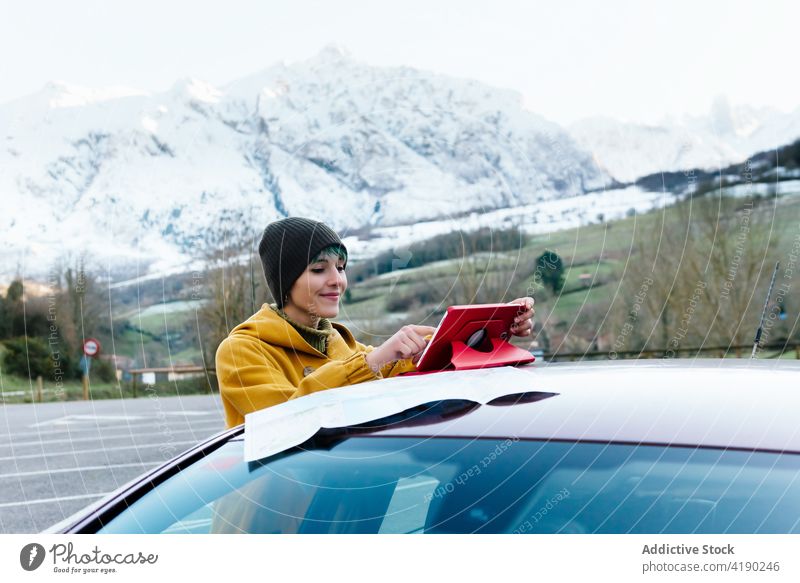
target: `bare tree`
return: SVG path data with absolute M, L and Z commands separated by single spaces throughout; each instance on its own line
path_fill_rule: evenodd
M 84 253 L 76 257 L 67 255 L 58 260 L 51 273 L 51 296 L 54 310 L 50 315 L 52 325 L 56 330 L 63 348 L 71 358 L 78 358 L 82 352 L 82 343 L 85 338 L 97 335 L 104 313 L 108 311 L 108 302 L 101 289 L 95 270 L 90 268 L 91 258 Z
M 455 304 L 494 303 L 506 301 L 526 295 L 525 289 L 521 289 L 522 274 L 519 263 L 521 253 L 510 251 L 497 252 L 493 248 L 483 251 L 480 239 L 480 233 L 463 233 L 458 262 L 458 271 L 447 291 L 446 304 Z
M 243 212 L 231 213 L 221 214 L 214 222 L 214 226 L 193 239 L 194 255 L 203 262 L 204 270 L 194 280 L 195 291 L 192 295 L 203 302 L 197 310 L 197 322 L 199 342 L 206 364 L 213 363 L 217 347 L 233 328 L 258 310 L 263 303 L 271 300 L 264 278 L 257 247 L 261 234 L 261 227 L 255 226 L 249 218 L 252 214 Z
M 772 227 L 772 209 L 754 204 L 753 200 L 706 196 L 685 201 L 664 211 L 658 222 L 639 230 L 631 248 L 632 252 L 621 273 L 620 293 L 615 299 L 610 326 L 613 330 L 614 350 L 659 350 L 670 356 L 678 355 L 681 349 L 704 346 L 729 346 L 747 344 L 753 332 L 770 270 L 777 253 L 779 234 Z

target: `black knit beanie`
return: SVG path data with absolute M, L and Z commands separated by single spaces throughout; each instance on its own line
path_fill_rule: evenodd
M 259 253 L 268 286 L 279 308 L 283 308 L 287 296 L 294 283 L 320 251 L 331 245 L 337 245 L 343 248 L 346 253 L 346 248 L 336 233 L 323 223 L 309 219 L 298 217 L 289 217 L 269 224 L 264 231 L 259 246 Z

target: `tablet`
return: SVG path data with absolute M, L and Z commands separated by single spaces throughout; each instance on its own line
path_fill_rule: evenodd
M 421 372 L 457 368 L 477 368 L 531 362 L 535 359 L 530 353 L 507 342 L 511 335 L 511 327 L 515 318 L 524 307 L 519 304 L 504 304 L 486 304 L 450 306 L 426 347 L 417 364 L 417 370 Z M 468 363 L 462 358 L 462 366 L 453 366 L 453 344 L 470 349 Z

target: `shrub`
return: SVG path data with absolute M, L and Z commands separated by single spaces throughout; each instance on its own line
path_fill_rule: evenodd
M 535 277 L 543 285 L 547 287 L 555 294 L 559 293 L 563 289 L 564 283 L 564 268 L 562 259 L 553 251 L 547 250 L 537 259 Z
M 486 228 L 471 232 L 455 231 L 437 236 L 430 239 L 413 244 L 409 247 L 385 252 L 349 268 L 349 277 L 353 284 L 384 273 L 419 267 L 437 261 L 468 257 L 476 253 L 491 251 L 498 252 L 521 249 L 526 244 L 527 238 L 518 228 L 501 231 Z
M 32 379 L 52 373 L 52 362 L 51 353 L 46 342 L 42 339 L 23 336 L 9 340 L 4 342 L 6 350 L 3 361 L 4 365 L 4 372 Z
M 91 363 L 90 374 L 92 379 L 107 383 L 116 381 L 116 370 L 114 365 L 111 361 L 103 359 L 96 359 Z
M 390 312 L 405 312 L 413 308 L 437 303 L 442 301 L 441 292 L 428 283 L 424 283 L 415 285 L 400 292 L 396 291 L 386 298 L 386 309 Z

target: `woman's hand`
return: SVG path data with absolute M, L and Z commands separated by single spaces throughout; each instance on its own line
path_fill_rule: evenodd
M 387 363 L 399 360 L 419 357 L 424 349 L 428 341 L 424 337 L 435 333 L 435 328 L 430 326 L 414 325 L 406 325 L 385 342 L 366 355 L 366 361 L 373 371 L 377 371 Z
M 508 303 L 515 304 L 519 304 L 522 306 L 511 327 L 511 331 L 514 336 L 527 336 L 531 335 L 533 326 L 532 319 L 535 313 L 534 306 L 534 299 L 531 297 L 525 297 L 516 299 Z

